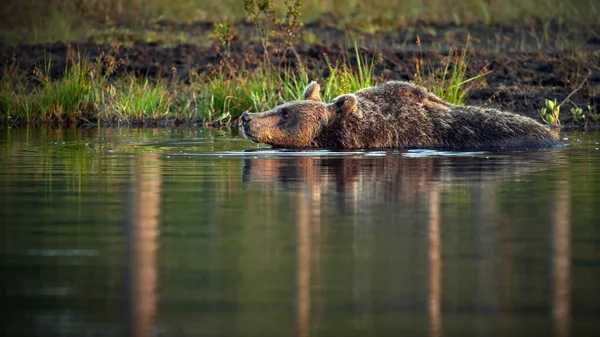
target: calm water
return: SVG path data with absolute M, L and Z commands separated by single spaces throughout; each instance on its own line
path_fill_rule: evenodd
M 592 336 L 600 328 L 600 133 L 562 132 L 570 147 L 508 153 L 409 151 L 276 151 L 248 142 L 235 130 L 209 130 L 200 128 L 130 129 L 107 128 L 86 130 L 0 129 L 0 256 L 1 292 L 0 333 L 5 336 L 529 336 Z

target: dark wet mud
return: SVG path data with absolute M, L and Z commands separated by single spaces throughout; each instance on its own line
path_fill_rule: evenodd
M 363 55 L 376 61 L 375 74 L 379 81 L 390 79 L 414 80 L 417 60 L 422 59 L 425 67 L 439 68 L 443 66 L 451 47 L 462 48 L 470 35 L 467 76 L 475 76 L 485 69 L 490 71 L 483 84 L 473 87 L 467 104 L 492 106 L 537 118 L 537 112 L 546 99 L 566 100 L 560 117 L 564 124 L 572 120 L 569 109 L 576 106 L 587 110 L 588 106 L 600 113 L 600 27 L 570 23 L 547 25 L 541 22 L 526 27 L 519 25 L 485 25 L 481 24 L 463 25 L 422 23 L 372 34 L 358 33 L 350 34 L 349 30 L 331 27 L 328 23 L 314 23 L 305 25 L 303 42 L 295 47 L 300 59 L 314 77 L 322 80 L 329 75 L 328 60 L 334 63 L 346 59 L 356 63 L 351 37 L 356 39 Z M 35 66 L 45 68 L 49 63 L 51 77 L 58 78 L 64 70 L 68 56 L 77 54 L 94 59 L 102 55 L 114 55 L 119 66 L 112 76 L 135 73 L 155 79 L 161 78 L 186 84 L 193 72 L 202 75 L 230 69 L 252 69 L 260 66 L 264 56 L 262 45 L 253 26 L 244 22 L 234 25 L 237 35 L 227 53 L 212 40 L 213 24 L 204 22 L 185 24 L 162 22 L 153 26 L 156 30 L 174 33 L 183 31 L 196 37 L 206 36 L 206 43 L 198 44 L 180 43 L 173 45 L 152 42 L 116 43 L 96 43 L 93 36 L 88 40 L 39 45 L 0 46 L 0 63 L 4 68 L 14 60 L 20 68 L 31 74 Z M 298 58 L 291 53 L 284 53 L 274 48 L 269 53 L 272 64 L 280 64 L 293 68 L 298 65 Z M 224 61 L 233 67 L 222 67 Z

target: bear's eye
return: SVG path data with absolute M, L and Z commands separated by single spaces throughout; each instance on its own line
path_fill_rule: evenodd
M 282 117 L 287 119 L 288 117 L 288 109 L 284 108 L 280 110 L 280 114 L 281 112 Z

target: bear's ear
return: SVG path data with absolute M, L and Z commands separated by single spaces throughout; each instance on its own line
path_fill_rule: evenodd
M 322 101 L 321 100 L 319 92 L 320 90 L 320 85 L 315 81 L 311 81 L 306 88 L 303 95 L 304 100 Z
M 352 94 L 347 94 L 337 97 L 331 104 L 332 112 L 335 114 L 348 114 L 355 113 L 357 109 L 358 101 L 356 96 Z

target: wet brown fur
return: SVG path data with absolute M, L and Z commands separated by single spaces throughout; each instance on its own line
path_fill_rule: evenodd
M 407 82 L 393 81 L 374 87 L 363 89 L 353 94 L 341 95 L 328 104 L 321 101 L 319 94 L 320 86 L 314 81 L 308 85 L 304 94 L 304 100 L 289 102 L 262 113 L 246 114 L 242 115 L 242 128 L 247 139 L 277 147 L 367 148 L 449 148 L 460 149 L 549 147 L 560 144 L 557 138 L 545 127 L 531 118 L 488 108 L 454 105 L 444 101 L 424 89 Z

